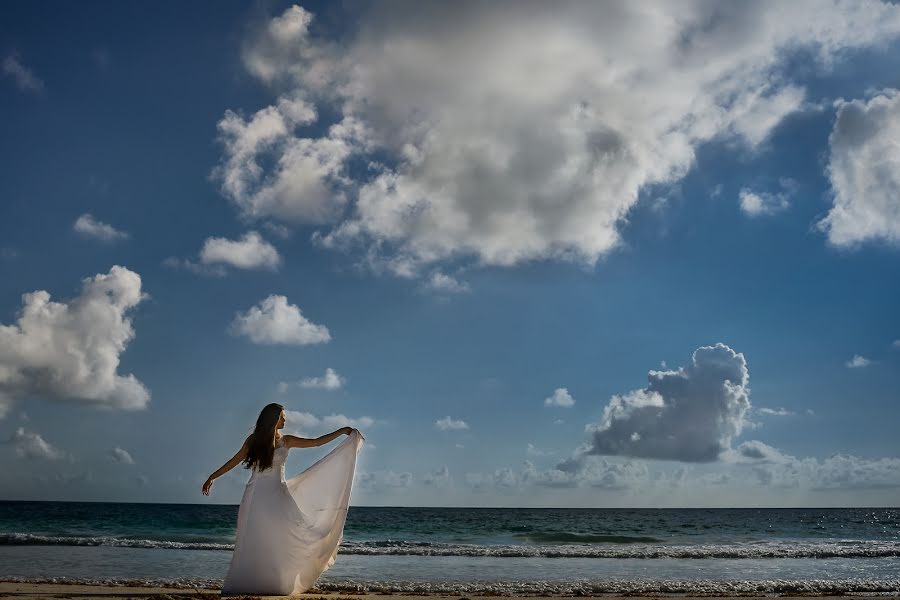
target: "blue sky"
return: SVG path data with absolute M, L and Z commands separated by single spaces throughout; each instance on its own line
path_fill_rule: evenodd
M 0 450 L 8 466 L 0 477 L 3 498 L 237 503 L 248 473 L 239 469 L 217 481 L 210 500 L 198 494 L 204 478 L 236 451 L 263 404 L 279 400 L 290 410 L 287 431 L 313 436 L 350 422 L 366 435 L 353 502 L 372 505 L 703 506 L 891 505 L 900 487 L 900 450 L 896 440 L 900 363 L 900 150 L 900 6 L 862 1 L 830 4 L 574 4 L 555 11 L 520 3 L 445 5 L 243 3 L 140 5 L 23 4 L 3 6 L 0 163 Z M 322 452 L 294 451 L 287 468 L 298 471 Z M 321 383 L 330 368 L 338 376 L 332 390 Z

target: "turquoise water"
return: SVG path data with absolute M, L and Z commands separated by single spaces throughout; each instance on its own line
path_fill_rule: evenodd
M 350 507 L 338 561 L 320 580 L 320 588 L 473 591 L 492 589 L 515 591 L 706 591 L 720 593 L 755 591 L 900 591 L 900 509 L 514 509 Z M 37 502 L 0 502 L 0 579 L 140 580 L 221 583 L 230 559 L 237 513 L 236 505 L 205 505 Z

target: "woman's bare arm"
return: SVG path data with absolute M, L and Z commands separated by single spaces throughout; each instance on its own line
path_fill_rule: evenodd
M 315 447 L 323 445 L 342 435 L 348 435 L 355 430 L 350 427 L 344 427 L 335 431 L 316 438 L 303 438 L 292 435 L 285 435 L 285 446 L 289 448 L 302 448 Z
M 242 446 L 237 453 L 222 466 L 209 476 L 202 488 L 203 495 L 209 495 L 213 480 L 226 473 L 236 466 L 246 458 L 248 451 L 248 445 L 249 437 L 244 442 Z

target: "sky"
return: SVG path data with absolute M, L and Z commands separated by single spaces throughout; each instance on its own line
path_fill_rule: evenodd
M 286 433 L 313 437 L 350 424 L 365 435 L 351 502 L 356 505 L 625 507 L 896 506 L 900 493 L 900 144 L 900 5 L 870 0 L 771 2 L 620 2 L 309 3 L 13 3 L 0 7 L 0 364 L 0 495 L 2 499 L 238 503 L 249 473 L 239 467 L 216 481 L 209 499 L 199 493 L 204 479 L 237 451 L 265 403 L 280 402 L 287 411 Z M 288 476 L 325 454 L 333 445 L 290 453 Z

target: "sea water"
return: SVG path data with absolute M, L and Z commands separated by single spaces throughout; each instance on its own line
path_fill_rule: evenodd
M 691 593 L 900 592 L 900 508 L 804 509 L 561 509 L 350 507 L 337 562 L 318 580 L 318 589 L 467 593 L 490 591 L 505 593 L 654 592 Z M 219 586 L 226 573 L 233 546 L 237 505 L 32 502 L 0 502 L 0 580 L 134 582 Z

